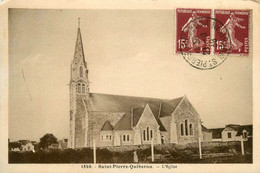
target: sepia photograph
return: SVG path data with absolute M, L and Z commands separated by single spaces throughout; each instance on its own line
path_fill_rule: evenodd
M 100 164 L 104 163 L 115 164 L 124 163 L 153 165 L 153 163 L 162 164 L 196 164 L 253 163 L 253 64 L 251 44 L 252 40 L 251 20 L 252 10 L 232 10 L 204 8 L 146 9 L 27 9 L 9 8 L 8 13 L 8 51 L 9 55 L 8 116 L 8 164 Z

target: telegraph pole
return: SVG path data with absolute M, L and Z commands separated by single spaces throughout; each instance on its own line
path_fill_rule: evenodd
M 154 149 L 153 142 L 153 138 L 151 138 L 151 154 L 152 162 L 154 162 Z

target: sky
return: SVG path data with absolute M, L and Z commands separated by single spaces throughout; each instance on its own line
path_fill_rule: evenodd
M 99 93 L 172 99 L 186 95 L 199 114 L 204 124 L 207 128 L 223 127 L 227 124 L 252 124 L 252 59 L 247 57 L 241 57 L 229 55 L 224 63 L 212 70 L 198 70 L 189 65 L 182 56 L 174 53 L 175 37 L 174 10 L 42 10 L 10 9 L 9 14 L 9 137 L 11 141 L 22 139 L 39 140 L 45 133 L 52 133 L 59 139 L 68 138 L 69 128 L 69 94 L 70 64 L 73 59 L 79 16 L 85 56 L 89 70 L 90 92 Z

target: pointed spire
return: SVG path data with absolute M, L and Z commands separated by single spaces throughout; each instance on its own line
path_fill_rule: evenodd
M 75 61 L 79 62 L 78 63 L 82 60 L 83 60 L 83 63 L 86 69 L 86 63 L 84 54 L 83 45 L 81 34 L 80 25 L 80 18 L 78 18 L 78 30 L 76 43 L 75 47 L 74 60 Z

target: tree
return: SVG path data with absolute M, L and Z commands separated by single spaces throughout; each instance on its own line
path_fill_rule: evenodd
M 21 144 L 18 142 L 9 142 L 9 150 L 13 149 L 14 148 L 21 148 Z
M 41 138 L 40 139 L 39 148 L 40 148 L 44 149 L 49 147 L 51 144 L 56 143 L 57 143 L 57 138 L 52 134 L 46 133 L 48 134 L 46 134 Z

